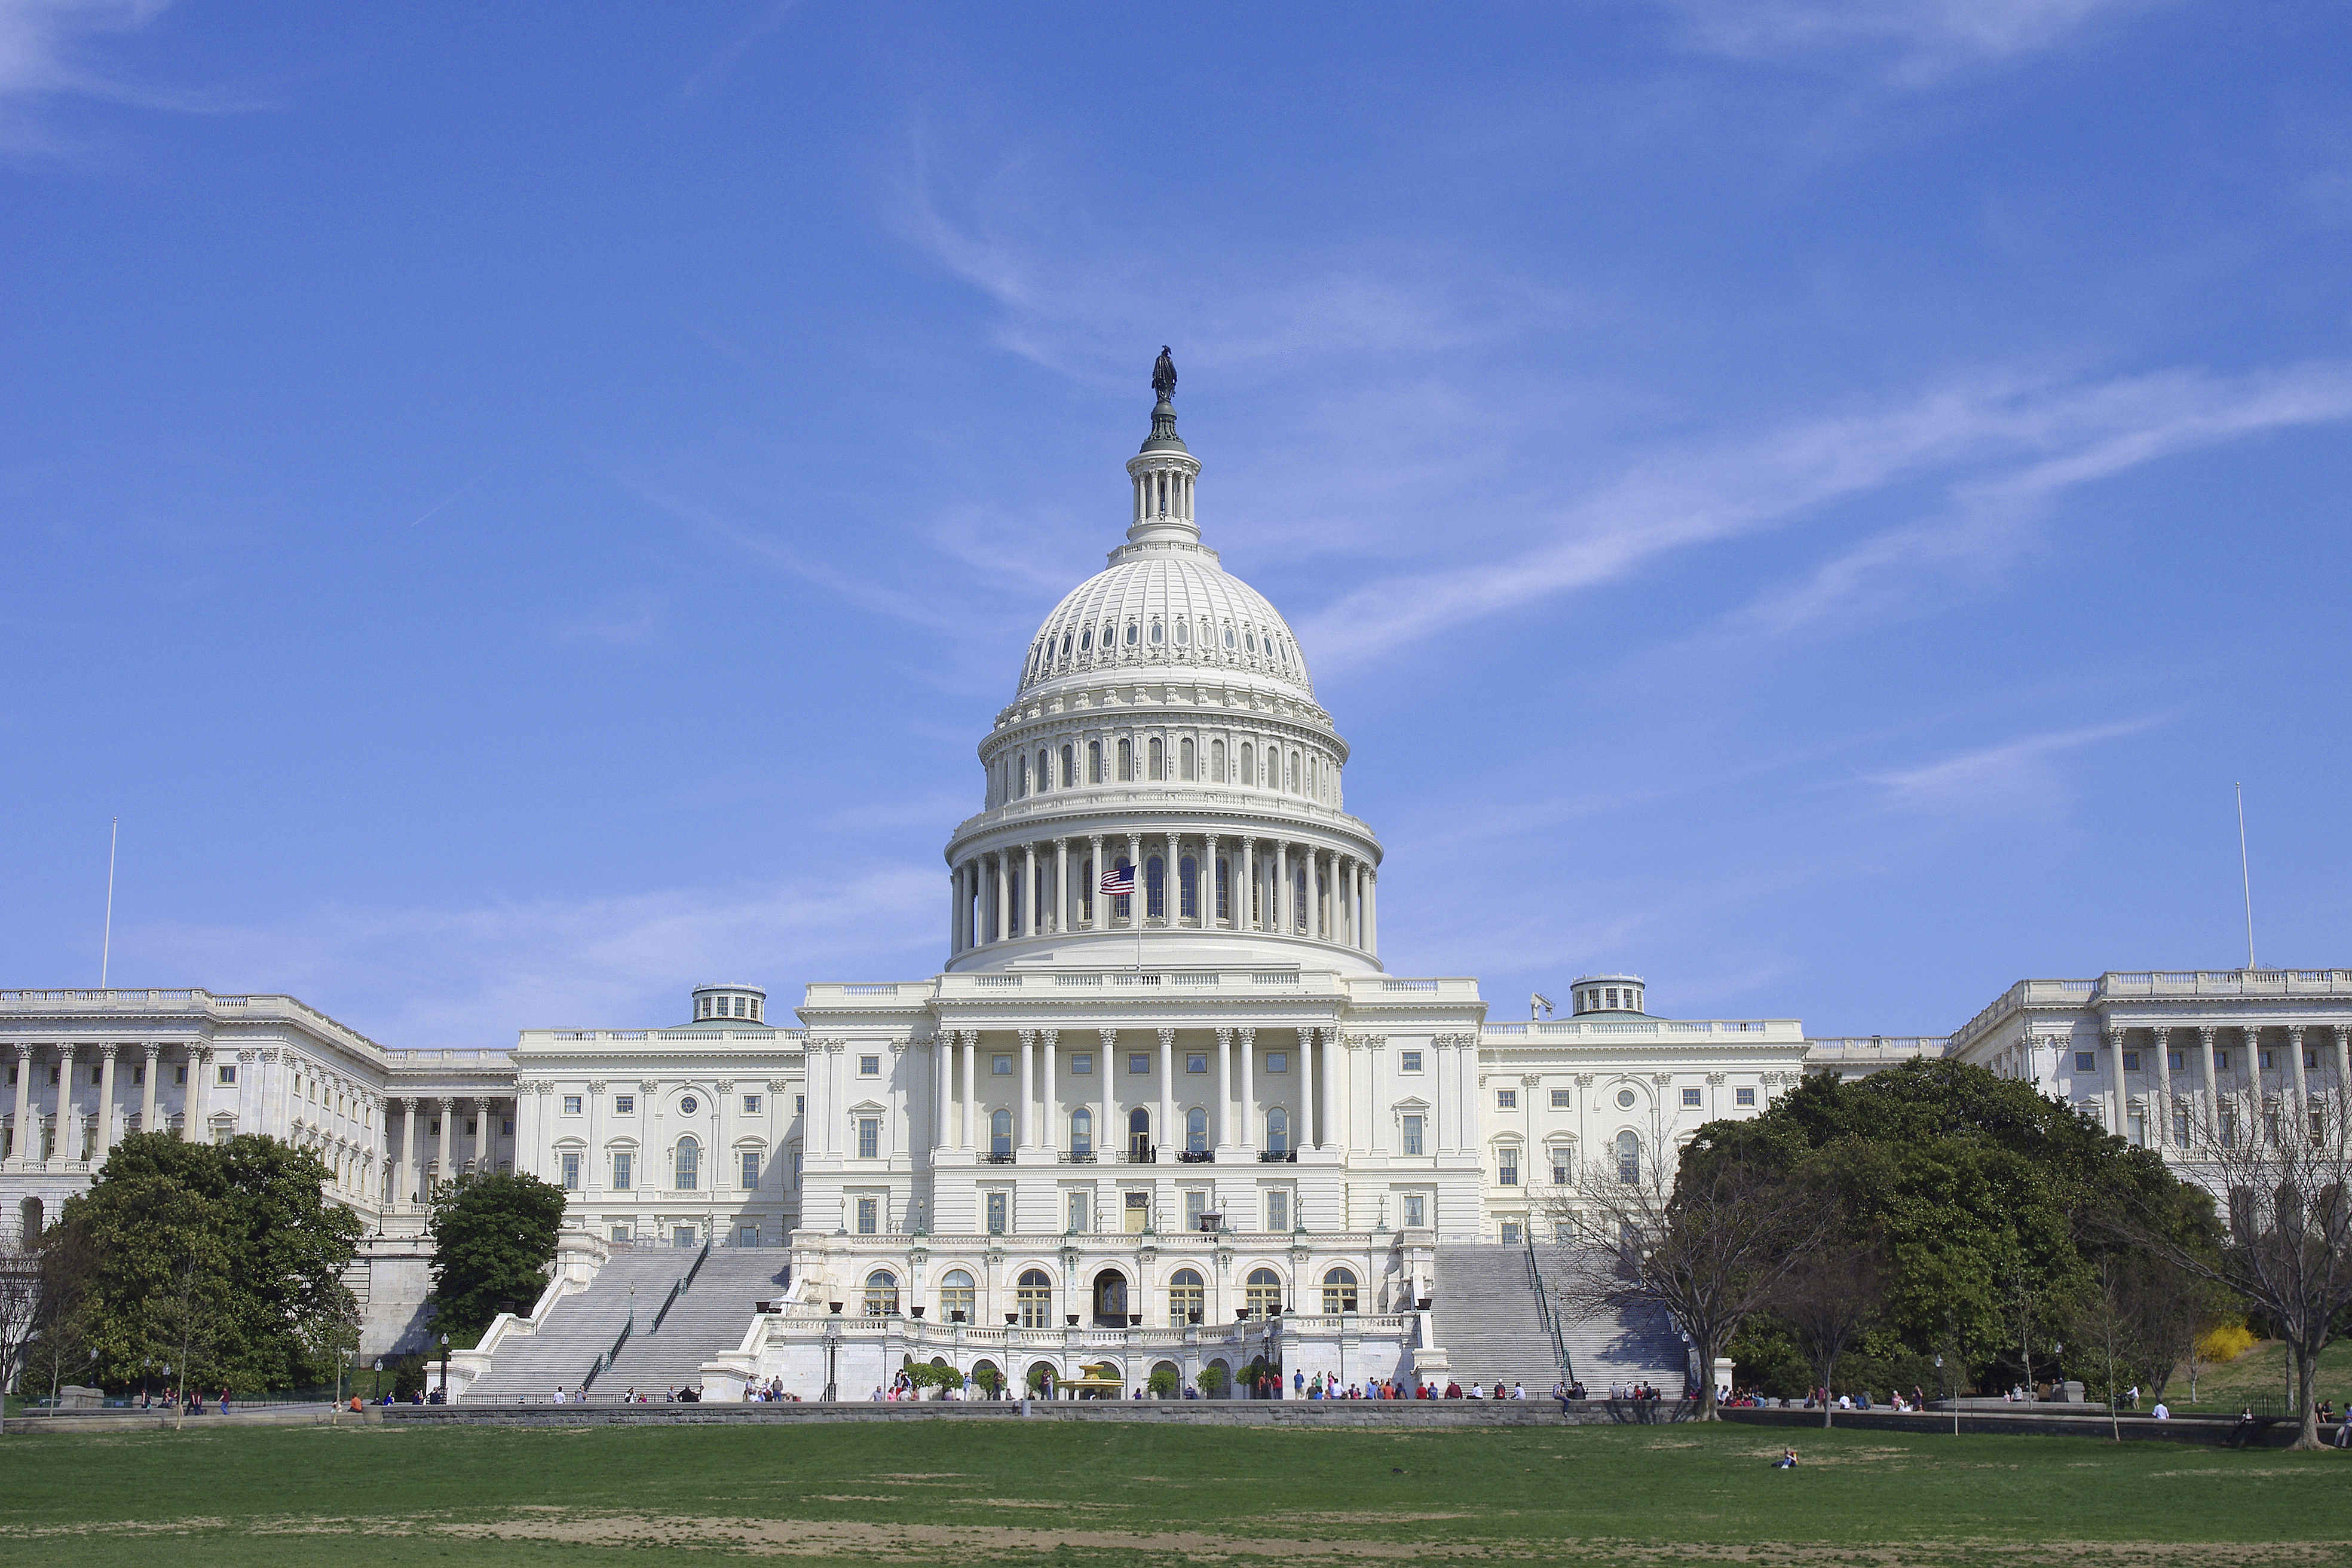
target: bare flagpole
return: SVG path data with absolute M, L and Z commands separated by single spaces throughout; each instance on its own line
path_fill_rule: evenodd
M 111 819 L 110 837 L 110 855 L 104 932 L 102 946 L 100 990 L 107 988 L 110 962 L 110 929 L 116 864 L 116 852 L 119 840 L 119 816 Z
M 2241 841 L 2242 883 L 2243 887 L 2249 970 L 2257 967 L 2254 953 L 2253 923 L 2252 916 L 2250 867 L 2243 812 L 2242 786 L 2241 783 L 2235 785 L 2239 834 Z

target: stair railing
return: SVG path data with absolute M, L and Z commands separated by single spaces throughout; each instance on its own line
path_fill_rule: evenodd
M 1576 1381 L 1570 1356 L 1566 1346 L 1559 1314 L 1551 1305 L 1530 1238 L 1525 1249 L 1530 1284 L 1537 1300 L 1539 1319 L 1551 1342 L 1557 1364 L 1560 1370 L 1563 1386 L 1572 1386 Z
M 709 1255 L 711 1241 L 707 1239 L 687 1273 L 675 1281 L 648 1330 L 648 1336 L 657 1334 L 667 1311 L 677 1299 L 688 1293 L 694 1279 Z

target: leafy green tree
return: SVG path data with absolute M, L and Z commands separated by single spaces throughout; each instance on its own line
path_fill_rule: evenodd
M 471 1173 L 436 1189 L 429 1226 L 434 1245 L 431 1272 L 437 1331 L 478 1337 L 509 1301 L 516 1311 L 528 1312 L 545 1287 L 566 1207 L 563 1189 L 524 1173 Z
M 258 1391 L 320 1380 L 331 1371 L 310 1349 L 321 1323 L 349 1323 L 356 1318 L 355 1300 L 341 1278 L 355 1255 L 362 1225 L 352 1213 L 321 1195 L 330 1172 L 313 1154 L 275 1139 L 247 1135 L 219 1144 L 192 1142 L 161 1132 L 128 1135 L 117 1145 L 90 1190 L 66 1202 L 58 1229 L 93 1258 L 79 1328 L 94 1352 L 99 1380 L 113 1386 L 133 1382 L 152 1366 L 173 1363 L 175 1381 Z

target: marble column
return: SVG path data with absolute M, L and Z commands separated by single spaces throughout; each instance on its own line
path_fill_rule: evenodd
M 1017 1030 L 1019 1047 L 1018 1068 L 1018 1083 L 1020 1101 L 1016 1115 L 1015 1152 L 1026 1152 L 1033 1147 L 1033 1114 L 1034 1100 L 1034 1030 Z
M 2123 1122 L 2122 1056 L 2125 1032 L 2121 1027 L 2110 1026 L 2103 1033 L 2104 1049 L 2100 1059 L 2104 1127 L 2109 1134 L 2121 1135 L 2126 1131 Z
M 1255 838 L 1244 836 L 1239 840 L 1238 872 L 1233 887 L 1234 930 L 1256 930 L 1256 907 L 1257 901 L 1255 863 Z
M 1038 1031 L 1041 1094 L 1039 1145 L 1047 1152 L 1056 1152 L 1065 1146 L 1061 1135 L 1063 1125 L 1057 1089 L 1058 1030 L 1050 1028 Z
M 33 1122 L 30 1109 L 30 1087 L 36 1068 L 34 1047 L 21 1042 L 14 1045 L 15 1085 L 14 1110 L 14 1145 L 11 1169 L 27 1169 L 39 1156 L 39 1130 Z
M 1116 1163 L 1118 1152 L 1125 1147 L 1123 1128 L 1113 1125 L 1118 1099 L 1114 1090 L 1117 1068 L 1117 1029 L 1097 1029 L 1098 1049 L 1096 1064 L 1098 1078 L 1097 1122 L 1094 1145 L 1098 1163 Z
M 475 1107 L 476 1131 L 473 1164 L 476 1172 L 480 1173 L 494 1170 L 494 1142 L 491 1118 L 494 1103 L 491 1100 L 478 1098 L 472 1102 Z
M 150 1133 L 160 1131 L 156 1120 L 162 1047 L 161 1043 L 149 1043 L 144 1046 L 141 1123 L 141 1131 Z
M 1099 894 L 1099 885 L 1105 870 L 1103 853 L 1104 837 L 1099 835 L 1089 836 L 1088 863 L 1085 872 L 1090 882 L 1085 889 L 1080 907 L 1086 911 L 1085 927 L 1089 930 L 1101 930 L 1108 924 L 1104 900 Z
M 77 1047 L 69 1044 L 59 1046 L 59 1089 L 55 1114 L 54 1157 L 62 1160 L 80 1159 L 81 1131 L 74 1099 Z
M 1316 1083 L 1316 1030 L 1311 1027 L 1300 1027 L 1297 1030 L 1298 1044 L 1300 1098 L 1300 1122 L 1297 1145 L 1302 1148 L 1319 1148 Z
M 1365 940 L 1363 946 L 1368 953 L 1376 958 L 1378 954 L 1377 911 L 1377 871 L 1368 866 L 1364 871 L 1365 921 Z
M 996 921 L 994 941 L 1001 942 L 1010 941 L 1013 934 L 1011 900 L 1012 875 L 1008 854 L 1000 851 L 995 857 Z
M 1259 1106 L 1255 1088 L 1255 1027 L 1241 1027 L 1238 1032 L 1241 1053 L 1240 1068 L 1242 1111 L 1242 1135 L 1238 1142 L 1244 1152 L 1257 1148 L 1256 1136 L 1259 1127 Z
M 1141 835 L 1136 834 L 1129 837 L 1129 864 L 1134 874 L 1136 891 L 1129 899 L 1129 926 L 1131 930 L 1142 927 L 1148 904 L 1148 891 L 1144 879 Z
M 963 1082 L 963 1120 L 961 1147 L 968 1152 L 975 1150 L 978 1131 L 978 1106 L 976 1068 L 977 1030 L 966 1030 L 960 1033 L 961 1065 Z
M 1213 1131 L 1214 1147 L 1221 1150 L 1234 1147 L 1230 1126 L 1232 1100 L 1231 1049 L 1232 1030 L 1220 1027 L 1215 1032 L 1218 1044 L 1216 1071 L 1217 1107 Z
M 1036 846 L 1032 843 L 1024 846 L 1024 869 L 1020 895 L 1021 910 L 1020 919 L 1021 935 L 1034 936 L 1040 930 L 1039 905 Z
M 2286 1026 L 2287 1044 L 2291 1060 L 2293 1090 L 2292 1116 L 2288 1119 L 2289 1137 L 2299 1145 L 2309 1139 L 2311 1129 L 2310 1100 L 2304 1042 L 2306 1028 L 2299 1024 Z
M 1181 926 L 1182 886 L 1181 873 L 1181 843 L 1179 834 L 1171 833 L 1166 836 L 1162 885 L 1162 917 L 1165 924 L 1171 929 Z
M 1054 840 L 1055 862 L 1055 883 L 1051 929 L 1057 934 L 1071 930 L 1068 909 L 1070 886 L 1068 858 L 1069 839 L 1057 836 Z
M 412 1202 L 411 1170 L 412 1166 L 411 1145 L 415 1121 L 413 1099 L 402 1097 L 386 1100 L 388 1123 L 393 1108 L 397 1108 L 400 1115 L 400 1128 L 394 1160 L 394 1201 L 397 1205 Z
M 1204 836 L 1203 851 L 1199 862 L 1200 897 L 1198 925 L 1203 930 L 1218 929 L 1220 922 L 1217 901 L 1220 879 L 1219 837 L 1213 834 Z
M 1272 901 L 1276 930 L 1286 936 L 1292 934 L 1294 927 L 1292 879 L 1289 869 L 1289 846 L 1286 840 L 1276 840 L 1274 868 L 1276 884 L 1276 896 Z
M 2158 1148 L 2168 1152 L 2176 1147 L 2172 1137 L 2173 1099 L 2168 1045 L 2170 1030 L 2167 1026 L 2156 1026 L 2150 1028 L 2156 1078 L 2155 1104 L 2150 1108 L 2154 1125 L 2150 1131 Z
M 931 1043 L 933 1061 L 932 1107 L 934 1122 L 930 1144 L 935 1164 L 937 1153 L 950 1146 L 952 1135 L 952 1037 L 946 1032 L 934 1033 Z
M 1175 1073 L 1173 1044 L 1175 1029 L 1162 1026 L 1158 1031 L 1160 1068 L 1160 1089 L 1159 1121 L 1153 1133 L 1156 1147 L 1180 1151 L 1183 1146 L 1181 1132 L 1173 1125 L 1176 1114 Z
M 101 1158 L 112 1150 L 116 1141 L 116 1131 L 119 1121 L 114 1107 L 115 1072 L 119 1046 L 110 1043 L 100 1046 L 101 1068 L 99 1103 L 98 1151 Z
M 2208 1140 L 2219 1140 L 2221 1087 L 2217 1077 L 2215 1041 L 2218 1031 L 2215 1026 L 2204 1026 L 2197 1028 L 2202 1064 L 2202 1089 L 2204 1104 L 2204 1131 Z
M 437 1102 L 440 1110 L 436 1171 L 438 1182 L 446 1182 L 453 1178 L 453 1137 L 456 1108 L 458 1101 L 453 1097 L 441 1097 Z

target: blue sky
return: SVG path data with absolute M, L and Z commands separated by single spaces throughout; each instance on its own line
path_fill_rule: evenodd
M 2262 962 L 2352 963 L 2352 12 L 2345 5 L 1877 0 L 1392 7 L 144 3 L 0 0 L 0 732 L 7 737 L 0 984 L 97 983 L 110 816 L 122 816 L 114 982 L 291 992 L 391 1045 L 499 1044 L 517 1027 L 668 1022 L 696 980 L 913 977 L 941 956 L 944 836 L 981 798 L 975 751 L 1042 616 L 1118 542 L 1157 347 L 1173 345 L 1208 541 L 1291 616 L 1353 757 L 1349 800 L 1384 837 L 1383 953 L 1401 972 L 1482 975 L 1499 1018 L 1597 966 L 1642 972 L 1664 1014 L 1802 1017 L 1815 1033 L 1947 1033 L 2021 975 L 2237 964 L 2245 956 L 2231 784 L 2245 784 Z

